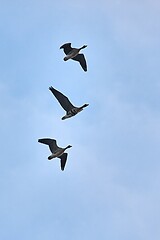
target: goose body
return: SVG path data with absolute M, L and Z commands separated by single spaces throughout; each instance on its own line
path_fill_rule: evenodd
M 38 142 L 48 145 L 50 150 L 52 154 L 48 157 L 48 160 L 50 160 L 57 157 L 58 158 L 60 158 L 61 162 L 61 170 L 63 171 L 65 167 L 67 159 L 67 155 L 69 154 L 65 153 L 64 153 L 67 148 L 71 148 L 73 146 L 68 145 L 68 146 L 64 148 L 58 147 L 58 146 L 55 139 L 45 138 L 41 139 L 38 139 Z
M 85 104 L 80 107 L 75 107 L 70 101 L 67 97 L 57 90 L 51 86 L 50 88 L 49 86 L 49 89 L 53 94 L 56 98 L 62 107 L 66 112 L 66 115 L 62 117 L 62 120 L 65 120 L 66 119 L 74 116 L 83 110 L 83 108 L 87 107 L 90 104 Z
M 63 49 L 65 54 L 67 55 L 64 57 L 64 61 L 66 61 L 70 59 L 74 60 L 79 62 L 84 71 L 87 71 L 87 66 L 85 58 L 83 54 L 79 54 L 80 50 L 85 48 L 88 46 L 86 45 L 81 46 L 83 47 L 77 48 L 73 48 L 71 47 L 71 43 L 67 43 L 63 45 L 59 48 L 62 49 Z

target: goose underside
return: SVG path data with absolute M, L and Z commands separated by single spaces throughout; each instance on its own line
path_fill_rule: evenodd
M 53 154 L 49 156 L 48 159 L 49 160 L 53 160 L 51 159 L 55 158 L 54 154 Z
M 68 54 L 64 57 L 64 61 L 66 61 L 73 58 L 77 56 L 78 53 L 74 53 L 72 52 Z
M 62 120 L 65 120 L 66 119 L 74 116 L 78 113 L 84 109 L 76 108 L 75 108 L 67 112 L 65 116 L 62 117 Z

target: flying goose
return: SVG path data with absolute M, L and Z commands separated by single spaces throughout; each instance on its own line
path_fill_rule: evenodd
M 63 152 L 68 148 L 70 148 L 73 146 L 69 145 L 67 147 L 63 148 L 58 147 L 55 139 L 45 138 L 42 139 L 38 139 L 38 142 L 48 145 L 50 150 L 52 153 L 48 158 L 48 160 L 50 160 L 57 157 L 58 158 L 60 158 L 61 162 L 61 168 L 62 172 L 64 170 L 67 159 L 67 155 L 69 154 Z
M 63 49 L 65 54 L 67 55 L 64 57 L 64 61 L 66 61 L 70 59 L 74 60 L 79 62 L 84 71 L 87 71 L 87 66 L 85 58 L 83 54 L 79 54 L 80 50 L 85 48 L 88 46 L 86 45 L 81 46 L 83 47 L 77 48 L 73 48 L 71 47 L 71 43 L 67 43 L 63 45 L 59 48 L 62 49 Z
M 66 112 L 66 115 L 62 117 L 62 120 L 64 120 L 71 117 L 76 115 L 78 113 L 83 110 L 83 108 L 87 107 L 90 104 L 85 104 L 80 107 L 76 107 L 72 105 L 72 104 L 67 97 L 57 90 L 55 89 L 51 86 L 50 88 L 49 86 L 49 89 L 53 94 L 56 98 L 62 107 Z

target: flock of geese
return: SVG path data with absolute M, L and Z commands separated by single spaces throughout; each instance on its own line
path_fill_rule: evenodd
M 72 104 L 68 98 L 59 91 L 54 88 L 51 86 L 49 89 L 58 101 L 61 106 L 66 112 L 66 114 L 60 119 L 64 120 L 68 118 L 70 118 L 74 116 L 83 110 L 83 108 L 87 107 L 90 104 L 85 104 L 80 107 L 77 107 Z M 48 157 L 48 160 L 50 160 L 57 157 L 58 158 L 60 158 L 61 170 L 63 171 L 65 167 L 67 159 L 67 153 L 65 153 L 65 150 L 72 147 L 73 146 L 69 145 L 64 148 L 58 146 L 56 141 L 55 139 L 47 138 L 41 138 L 43 139 L 38 139 L 38 142 L 41 143 L 48 145 L 50 150 L 52 154 Z M 86 73 L 87 69 L 87 66 L 84 54 L 78 52 L 81 52 L 79 51 L 87 47 L 87 45 L 83 45 L 82 47 L 78 48 L 73 48 L 71 47 L 71 43 L 66 43 L 59 48 L 62 49 L 63 49 L 66 55 L 63 60 L 66 61 L 70 59 L 74 60 L 79 62 L 82 68 Z

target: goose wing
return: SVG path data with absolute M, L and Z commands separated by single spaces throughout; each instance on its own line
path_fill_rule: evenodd
M 59 48 L 62 49 L 63 49 L 65 54 L 67 55 L 72 49 L 71 44 L 72 43 L 67 43 L 63 45 Z
M 38 142 L 48 145 L 51 152 L 54 153 L 57 149 L 58 147 L 55 139 L 45 138 L 41 139 L 38 139 Z
M 65 167 L 67 159 L 67 155 L 69 154 L 66 153 L 64 153 L 60 156 L 59 157 L 61 160 L 61 170 L 63 171 Z
M 67 112 L 74 108 L 74 107 L 67 97 L 57 90 L 55 89 L 51 86 L 50 88 L 49 86 L 49 89 L 53 94 L 56 98 L 64 110 Z
M 84 54 L 79 54 L 73 58 L 72 59 L 79 62 L 84 71 L 87 71 L 87 64 L 85 59 Z

